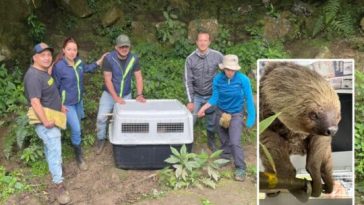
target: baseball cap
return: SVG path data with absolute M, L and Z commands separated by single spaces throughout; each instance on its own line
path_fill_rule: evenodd
M 50 50 L 53 54 L 54 50 L 52 47 L 50 47 L 46 44 L 42 42 L 37 44 L 36 44 L 33 49 L 34 56 L 36 54 L 42 53 L 45 50 Z
M 116 40 L 116 42 L 115 42 L 117 47 L 125 46 L 129 46 L 130 48 L 131 44 L 129 37 L 126 35 L 122 34 L 118 36 Z

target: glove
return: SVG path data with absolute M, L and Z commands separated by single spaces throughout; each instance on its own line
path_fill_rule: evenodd
M 229 128 L 231 119 L 231 114 L 226 113 L 222 113 L 222 114 L 219 121 L 219 125 L 224 128 Z

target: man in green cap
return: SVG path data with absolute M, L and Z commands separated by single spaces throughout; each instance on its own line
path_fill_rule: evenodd
M 97 118 L 97 147 L 96 154 L 100 154 L 103 149 L 106 137 L 107 113 L 110 113 L 113 109 L 115 103 L 125 104 L 125 99 L 131 99 L 132 97 L 131 90 L 132 92 L 131 86 L 132 76 L 134 73 L 136 84 L 136 90 L 137 92 L 135 96 L 136 100 L 140 102 L 145 102 L 145 99 L 143 95 L 143 79 L 139 64 L 139 58 L 134 54 L 130 52 L 131 44 L 129 37 L 126 35 L 122 34 L 117 37 L 115 44 L 115 50 L 110 52 L 104 59 L 102 67 L 104 71 L 104 90 L 100 100 Z

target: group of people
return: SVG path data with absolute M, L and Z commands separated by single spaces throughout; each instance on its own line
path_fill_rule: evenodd
M 115 103 L 124 104 L 126 99 L 132 99 L 131 83 L 134 74 L 136 85 L 135 99 L 143 104 L 146 100 L 143 95 L 143 79 L 138 57 L 131 52 L 131 43 L 128 36 L 122 34 L 116 38 L 114 50 L 104 54 L 95 62 L 91 64 L 84 63 L 78 54 L 78 43 L 72 38 L 68 38 L 64 41 L 61 51 L 54 62 L 52 57 L 54 49 L 43 43 L 36 44 L 33 49 L 32 63 L 25 74 L 24 80 L 25 94 L 29 104 L 33 109 L 41 123 L 35 125 L 35 129 L 38 136 L 43 142 L 45 155 L 57 194 L 58 203 L 65 204 L 70 202 L 70 196 L 63 183 L 61 147 L 61 133 L 59 128 L 55 126 L 55 122 L 47 118 L 43 108 L 48 108 L 65 113 L 67 120 L 67 124 L 71 131 L 71 142 L 74 148 L 75 156 L 78 167 L 83 171 L 89 169 L 82 155 L 81 142 L 82 137 L 81 126 L 81 119 L 84 118 L 83 95 L 84 88 L 83 84 L 84 72 L 94 72 L 98 67 L 102 65 L 104 80 L 104 86 L 102 95 L 100 99 L 96 125 L 97 131 L 96 154 L 100 154 L 104 148 L 106 136 L 107 114 L 111 112 Z M 246 127 L 253 127 L 255 120 L 255 109 L 249 78 L 238 71 L 240 68 L 236 54 L 224 56 L 219 52 L 209 48 L 211 41 L 209 32 L 199 32 L 196 41 L 197 49 L 186 58 L 184 80 L 188 101 L 187 107 L 193 114 L 195 123 L 198 117 L 206 116 L 208 147 L 213 151 L 217 151 L 215 132 L 219 135 L 223 153 L 221 157 L 229 159 L 233 158 L 236 169 L 235 174 L 235 180 L 243 181 L 245 176 L 245 167 L 243 151 L 241 145 L 241 132 L 243 127 L 244 105 L 247 109 L 247 118 Z M 221 124 L 222 116 L 230 116 L 227 124 Z M 217 74 L 218 67 L 223 71 Z

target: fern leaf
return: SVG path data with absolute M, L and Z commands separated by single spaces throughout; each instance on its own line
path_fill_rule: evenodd
M 324 17 L 322 16 L 320 16 L 315 23 L 314 28 L 313 26 L 312 37 L 315 37 L 319 32 L 323 30 L 324 26 Z
M 325 24 L 327 24 L 333 20 L 336 16 L 339 11 L 341 2 L 340 0 L 328 0 L 326 4 L 323 9 L 324 12 Z
M 5 136 L 4 145 L 4 147 L 3 152 L 6 159 L 9 159 L 12 153 L 14 144 L 16 143 L 16 137 L 10 133 L 9 134 Z
M 332 31 L 336 32 L 341 35 L 346 36 L 350 35 L 354 33 L 354 30 L 353 21 L 350 15 L 339 15 L 335 20 L 331 22 L 329 26 Z

